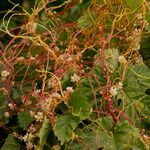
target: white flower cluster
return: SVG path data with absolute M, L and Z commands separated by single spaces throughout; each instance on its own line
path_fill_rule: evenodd
M 36 112 L 38 113 L 34 116 L 37 122 L 42 122 L 44 118 L 44 116 L 43 112 Z
M 127 37 L 127 41 L 131 42 L 130 43 L 130 48 L 135 51 L 139 50 L 140 48 L 141 38 L 142 34 L 142 30 L 140 29 L 135 29 L 131 34 L 131 35 Z
M 126 58 L 122 55 L 120 55 L 118 61 L 122 64 L 126 64 L 127 62 Z
M 10 72 L 6 70 L 3 70 L 1 73 L 2 78 L 3 77 L 6 77 L 10 75 Z
M 34 137 L 35 136 L 31 133 L 25 133 L 27 134 L 22 137 L 22 138 L 24 142 L 26 142 L 31 141 Z
M 9 108 L 13 110 L 14 109 L 16 108 L 16 104 L 14 103 L 8 103 Z
M 66 104 L 67 104 L 68 101 L 71 95 L 74 91 L 73 87 L 69 87 L 71 86 L 65 88 L 67 89 L 63 91 L 63 99 Z
M 67 92 L 72 93 L 74 92 L 73 87 L 68 87 L 66 88 Z
M 71 75 L 71 81 L 74 82 L 79 82 L 80 81 L 80 77 L 76 74 L 75 73 L 72 77 Z
M 32 142 L 32 141 L 34 137 L 35 136 L 31 133 L 25 133 L 27 134 L 23 136 L 22 139 L 25 143 L 26 141 L 27 149 L 32 149 L 34 146 Z
M 58 86 L 58 80 L 57 82 L 56 78 L 52 77 L 48 80 L 47 86 L 48 85 L 49 88 L 53 88 L 57 86 Z
M 123 88 L 123 84 L 124 83 L 120 82 L 116 84 L 111 87 L 109 91 L 110 93 L 113 97 L 117 95 L 119 91 L 119 90 Z
M 4 115 L 7 119 L 10 115 L 9 112 L 5 112 Z

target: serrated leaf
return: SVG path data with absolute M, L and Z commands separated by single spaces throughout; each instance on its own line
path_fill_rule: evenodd
M 102 122 L 103 119 L 105 120 L 104 122 L 111 122 L 111 124 L 113 124 L 111 119 L 109 117 L 105 117 L 105 118 L 101 118 L 97 120 L 96 120 L 81 130 L 77 130 L 76 134 L 78 135 L 78 138 L 83 142 L 73 141 L 71 145 L 69 145 L 69 149 L 74 150 L 81 150 L 79 149 L 86 150 L 92 150 L 103 149 L 101 148 L 108 150 L 106 149 L 113 150 L 128 150 L 132 149 L 141 150 L 145 150 L 149 147 L 142 141 L 142 138 L 138 129 L 131 126 L 126 121 L 119 123 L 114 129 L 112 125 L 111 128 L 104 128 L 104 124 Z
M 6 140 L 5 141 L 4 145 L 2 146 L 1 150 L 20 150 L 20 146 L 18 142 L 14 139 L 13 135 L 9 134 Z
M 57 136 L 59 141 L 61 141 L 61 144 L 64 144 L 64 142 L 68 142 L 69 141 L 73 138 L 74 134 L 74 130 L 77 126 L 80 121 L 81 120 L 77 117 L 71 116 L 72 115 L 68 115 L 64 116 L 59 116 L 57 119 L 56 123 L 54 127 L 54 132 L 56 136 Z
M 136 64 L 138 65 L 129 66 L 126 72 L 126 79 L 124 83 L 125 91 L 129 98 L 133 100 L 135 99 L 136 100 L 144 96 L 145 95 L 146 95 L 145 91 L 150 88 L 150 69 L 148 68 L 143 64 Z
M 40 139 L 39 143 L 40 145 L 44 145 L 46 142 L 47 137 L 51 129 L 51 128 L 50 124 L 49 119 L 45 119 L 43 123 L 42 127 L 39 132 L 39 135 L 38 135 Z
M 150 99 L 150 95 L 146 94 L 146 92 L 150 87 L 150 70 L 143 64 L 135 64 L 137 65 L 129 66 L 127 68 L 125 76 L 125 80 L 123 84 L 123 90 L 119 92 L 115 100 L 115 102 L 118 108 L 122 109 L 133 121 L 134 119 L 135 124 L 139 127 L 141 126 L 142 121 L 139 117 L 139 114 L 143 116 L 144 117 L 148 115 L 150 110 L 150 105 L 149 101 Z M 118 101 L 120 101 L 118 106 Z
M 104 118 L 99 118 L 95 120 L 89 125 L 88 126 L 89 129 L 91 129 L 95 130 L 97 127 L 97 130 L 101 128 L 103 130 L 110 130 L 112 128 L 113 124 L 113 120 L 109 117 L 102 117 Z
M 78 142 L 74 141 L 70 147 L 71 150 L 81 150 L 79 149 L 86 150 L 95 150 L 103 148 L 106 149 L 112 150 L 116 150 L 116 146 L 113 137 L 112 132 L 110 130 L 113 126 L 113 122 L 111 118 L 109 117 L 103 117 L 105 118 L 100 118 L 92 122 L 92 123 L 81 130 L 77 130 L 76 135 L 77 133 L 78 137 L 82 142 Z
M 147 145 L 143 142 L 142 138 L 138 129 L 136 128 L 131 127 L 126 121 L 124 121 L 117 125 L 117 127 L 115 129 L 114 134 L 114 138 L 117 148 L 117 150 L 125 150 L 132 149 L 141 150 L 145 150 L 147 149 Z
M 21 126 L 24 130 L 27 129 L 28 126 L 32 123 L 33 119 L 28 112 L 20 112 L 18 116 L 20 128 Z
M 94 26 L 94 21 L 96 17 L 94 13 L 90 11 L 87 11 L 84 15 L 79 18 L 77 22 L 79 24 L 77 24 L 79 28 L 79 29 L 83 29 L 92 28 L 90 27 Z
M 84 94 L 84 89 L 83 91 L 82 87 L 77 87 L 79 88 L 76 88 L 71 97 L 70 101 L 70 105 L 72 108 L 72 113 L 75 117 L 76 116 L 80 117 L 81 120 L 83 120 L 87 118 L 91 113 L 92 112 L 92 108 L 90 104 L 89 104 L 85 95 Z

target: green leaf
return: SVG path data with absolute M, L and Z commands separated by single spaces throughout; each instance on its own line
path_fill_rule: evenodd
M 144 1 L 142 0 L 125 0 L 125 2 L 128 8 L 132 11 L 139 10 L 140 6 L 142 6 L 142 5 Z
M 39 132 L 39 133 L 38 137 L 39 135 L 40 140 L 39 144 L 42 145 L 44 145 L 46 142 L 47 137 L 51 129 L 51 128 L 50 124 L 49 119 L 45 119 L 43 123 L 42 127 Z
M 143 142 L 142 138 L 138 129 L 130 126 L 126 121 L 124 121 L 117 125 L 117 127 L 115 129 L 114 134 L 114 138 L 117 148 L 117 150 L 128 150 L 132 149 L 139 150 L 145 150 L 147 149 L 147 145 Z
M 95 150 L 104 148 L 104 149 L 115 150 L 117 149 L 114 141 L 112 132 L 110 130 L 113 126 L 113 122 L 111 118 L 109 117 L 103 117 L 105 118 L 100 118 L 94 121 L 89 125 L 82 129 L 79 130 L 78 129 L 76 133 L 81 142 L 75 142 L 77 141 L 72 142 L 72 144 L 70 149 L 73 150 L 81 150 L 79 149 L 86 150 Z
M 77 126 L 80 121 L 81 120 L 77 117 L 71 116 L 72 115 L 68 115 L 64 116 L 59 116 L 57 119 L 56 123 L 54 127 L 54 132 L 55 134 L 61 142 L 62 145 L 64 142 L 68 142 L 69 141 L 73 138 L 74 134 L 74 130 Z
M 90 11 L 87 11 L 84 15 L 79 18 L 77 22 L 79 23 L 77 24 L 80 30 L 81 29 L 85 29 L 90 28 L 94 26 L 95 19 L 96 17 L 94 13 Z
M 81 120 L 83 120 L 87 118 L 91 113 L 92 112 L 92 108 L 90 104 L 89 104 L 85 95 L 84 96 L 84 91 L 82 87 L 77 87 L 79 88 L 76 88 L 72 95 L 70 100 L 70 104 L 72 108 L 72 113 L 75 117 L 76 116 L 80 117 Z
M 113 150 L 135 150 L 133 149 L 140 150 L 144 150 L 148 149 L 148 146 L 143 142 L 142 138 L 138 129 L 131 126 L 126 121 L 119 123 L 114 129 L 113 127 L 113 123 L 112 119 L 108 117 L 103 117 L 105 118 L 100 118 L 96 120 L 89 125 L 82 129 L 78 130 L 77 131 L 76 133 L 81 142 L 79 142 L 75 140 L 69 145 L 69 149 L 74 150 L 81 150 L 79 149 L 86 150 L 92 150 L 103 149 L 101 148 L 108 150 L 106 149 Z M 106 125 L 107 127 L 104 126 Z
M 24 130 L 27 129 L 28 126 L 32 123 L 33 119 L 28 112 L 20 112 L 18 116 L 20 128 L 21 126 Z
M 94 129 L 99 130 L 101 127 L 101 129 L 107 131 L 105 130 L 110 130 L 113 126 L 113 120 L 109 117 L 102 117 L 104 118 L 99 118 L 95 120 L 89 125 L 88 124 L 88 128 L 93 129 L 91 130 L 96 130 Z
M 14 138 L 12 134 L 11 135 L 10 133 L 5 141 L 4 145 L 2 146 L 1 150 L 20 150 L 20 145 L 19 144 Z
M 118 67 L 118 61 L 119 53 L 118 49 L 108 48 L 110 49 L 106 49 L 105 54 L 106 58 L 106 62 L 111 70 L 112 71 L 114 72 Z
M 149 88 L 150 90 L 150 70 L 143 64 L 135 64 L 137 65 L 129 66 L 127 68 L 125 76 L 125 80 L 123 84 L 123 90 L 120 91 L 117 96 L 115 100 L 115 102 L 118 108 L 122 109 L 135 123 L 137 127 L 140 127 L 142 122 L 141 121 L 143 120 L 141 120 L 139 115 L 141 115 L 141 117 L 145 117 L 145 116 L 149 115 L 150 107 L 149 108 L 150 104 L 149 99 L 150 99 L 150 95 L 146 94 L 146 92 Z M 117 104 L 119 101 L 119 105 Z
M 129 98 L 133 100 L 136 100 L 144 96 L 145 94 L 146 96 L 145 91 L 150 88 L 150 69 L 148 68 L 143 64 L 136 64 L 138 65 L 129 66 L 127 70 L 126 71 L 126 79 L 124 83 L 125 91 Z

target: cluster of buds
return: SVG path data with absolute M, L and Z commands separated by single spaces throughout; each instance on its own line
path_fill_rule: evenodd
M 77 75 L 77 74 L 73 74 L 75 75 L 71 76 L 71 81 L 73 82 L 77 82 L 77 83 L 81 80 L 80 76 Z
M 52 76 L 48 81 L 47 84 L 49 88 L 55 88 L 57 91 L 59 89 L 59 85 L 57 79 L 56 78 Z
M 142 30 L 140 29 L 135 29 L 130 36 L 127 37 L 127 41 L 130 42 L 130 47 L 128 47 L 134 51 L 136 51 L 140 49 L 141 38 L 142 34 Z
M 67 102 L 71 95 L 74 91 L 73 87 L 67 87 L 65 91 L 63 91 L 64 97 L 63 98 L 65 102 Z
M 120 55 L 118 59 L 118 61 L 122 64 L 126 64 L 127 62 L 126 58 L 122 55 Z
M 50 95 L 48 95 L 50 96 L 46 98 L 44 105 L 42 105 L 42 109 L 43 108 L 49 111 L 50 112 L 54 110 L 59 102 L 60 102 L 62 97 L 59 93 L 55 92 L 53 93 Z
M 44 116 L 43 112 L 36 112 L 38 113 L 34 116 L 37 122 L 42 122 L 44 120 Z
M 121 90 L 123 88 L 123 84 L 124 83 L 120 82 L 116 84 L 111 87 L 109 91 L 112 96 L 114 97 L 118 94 L 119 90 Z
M 10 74 L 10 72 L 6 70 L 3 70 L 1 73 L 1 80 L 4 81 L 5 81 Z
M 35 136 L 31 133 L 25 133 L 27 134 L 23 136 L 22 139 L 25 143 L 26 142 L 27 149 L 32 149 L 34 146 L 32 142 Z
M 15 103 L 8 103 L 8 107 L 12 110 L 16 109 L 16 107 L 17 107 Z
M 4 115 L 7 119 L 10 115 L 9 112 L 5 112 Z

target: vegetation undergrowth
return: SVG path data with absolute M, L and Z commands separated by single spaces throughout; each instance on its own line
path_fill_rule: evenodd
M 150 120 L 149 116 L 150 108 L 150 66 L 148 62 L 150 46 L 150 2 L 147 0 L 66 0 L 35 0 L 29 5 L 26 0 L 22 5 L 9 1 L 13 7 L 5 13 L 0 23 L 0 82 L 0 145 L 2 150 L 16 150 L 25 149 L 29 150 L 33 149 L 38 150 L 81 150 L 148 150 L 150 142 Z

